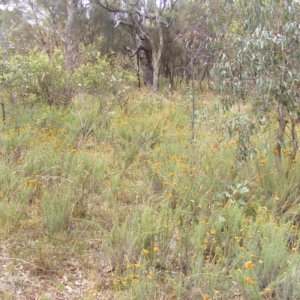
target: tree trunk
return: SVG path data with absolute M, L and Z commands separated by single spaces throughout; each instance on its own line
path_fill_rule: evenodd
M 74 20 L 74 13 L 75 9 L 74 5 L 73 0 L 66 0 L 67 4 L 67 13 L 66 32 L 66 67 L 67 71 L 71 72 L 73 71 L 74 63 L 73 44 L 73 37 L 72 32 Z
M 135 40 L 137 49 L 143 49 L 138 52 L 139 62 L 140 60 L 140 66 L 142 70 L 144 84 L 147 86 L 152 86 L 153 84 L 153 74 L 152 55 L 151 46 L 148 40 L 148 38 L 141 38 L 136 32 L 135 34 Z
M 6 120 L 6 113 L 4 100 L 2 100 L 0 104 L 2 108 L 2 119 L 4 123 Z
M 159 65 L 164 44 L 163 39 L 162 24 L 169 25 L 162 21 L 163 12 L 166 15 L 171 13 L 177 1 L 171 0 L 170 5 L 165 1 L 161 1 L 157 3 L 154 1 L 144 1 L 144 5 L 142 11 L 131 2 L 125 0 L 120 6 L 116 6 L 116 1 L 112 1 L 97 0 L 97 3 L 106 10 L 113 13 L 118 13 L 121 15 L 127 15 L 128 21 L 123 20 L 121 19 L 117 20 L 115 27 L 119 26 L 121 24 L 130 27 L 132 30 L 132 37 L 135 42 L 136 47 L 136 51 L 131 51 L 131 55 L 138 55 L 140 61 L 140 65 L 143 72 L 143 78 L 146 86 L 153 86 L 153 91 L 158 93 Z M 158 33 L 159 44 L 155 43 Z
M 154 93 L 158 93 L 159 89 L 159 61 L 157 58 L 153 60 L 153 89 Z
M 163 37 L 161 21 L 161 16 L 156 10 L 156 22 L 159 38 L 159 44 L 157 48 L 152 37 L 149 41 L 150 42 L 152 50 L 153 70 L 153 91 L 154 93 L 158 93 L 159 89 L 159 65 L 162 53 L 163 47 Z
M 278 100 L 278 119 L 279 125 L 278 130 L 276 143 L 275 150 L 275 157 L 277 170 L 279 174 L 281 174 L 282 168 L 282 163 L 281 154 L 282 146 L 284 138 L 285 131 L 286 127 L 286 121 L 285 117 L 284 106 Z
M 153 68 L 151 60 L 147 57 L 147 53 L 144 52 L 146 51 L 140 51 L 139 57 L 140 59 L 140 63 L 143 75 L 144 84 L 147 86 L 152 86 L 153 84 Z

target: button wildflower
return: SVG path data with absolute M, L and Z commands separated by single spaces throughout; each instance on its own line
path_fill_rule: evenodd
M 245 282 L 250 285 L 253 285 L 254 284 L 254 280 L 252 278 L 248 277 L 245 279 Z
M 254 265 L 255 266 L 253 262 L 251 261 L 247 261 L 244 266 L 246 269 L 250 270 L 254 269 Z
M 270 294 L 271 293 L 271 289 L 269 288 L 265 288 L 264 291 L 265 294 Z
M 142 249 L 141 253 L 145 255 L 148 255 L 149 254 L 149 250 L 145 249 Z
M 154 253 L 158 253 L 159 252 L 159 248 L 158 247 L 154 247 L 153 250 Z
M 168 197 L 169 199 L 173 199 L 174 197 L 175 196 L 171 193 L 169 193 Z

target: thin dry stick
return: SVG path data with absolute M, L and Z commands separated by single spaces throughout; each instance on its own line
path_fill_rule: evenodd
M 28 264 L 33 266 L 45 272 L 47 272 L 49 271 L 31 262 L 26 261 L 21 259 L 15 258 L 11 258 L 7 257 L 9 258 L 0 257 L 0 260 L 5 261 L 15 261 L 20 262 L 24 264 Z

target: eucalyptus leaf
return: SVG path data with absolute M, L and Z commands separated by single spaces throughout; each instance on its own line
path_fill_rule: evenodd
M 249 189 L 246 187 L 242 187 L 242 188 L 238 190 L 240 191 L 238 191 L 240 195 L 241 195 L 245 194 L 249 192 Z
M 238 204 L 242 206 L 245 206 L 246 204 L 246 202 L 245 201 L 240 199 L 239 201 L 238 199 Z

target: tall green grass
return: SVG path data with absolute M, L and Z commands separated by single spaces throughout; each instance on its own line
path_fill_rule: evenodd
M 259 128 L 252 139 L 257 155 L 249 161 L 239 162 L 236 155 L 237 138 L 229 139 L 226 135 L 227 121 L 241 113 L 236 110 L 224 114 L 218 109 L 217 100 L 210 94 L 210 101 L 197 101 L 195 140 L 191 143 L 190 104 L 180 92 L 169 102 L 162 95 L 153 99 L 144 90 L 129 95 L 125 107 L 111 100 L 81 95 L 67 108 L 41 106 L 34 110 L 24 111 L 1 125 L 0 158 L 0 218 L 2 239 L 8 244 L 12 235 L 20 241 L 27 235 L 34 236 L 36 264 L 50 274 L 64 272 L 64 265 L 58 265 L 75 252 L 81 272 L 93 273 L 94 267 L 89 261 L 101 261 L 110 272 L 106 275 L 109 279 L 106 283 L 96 284 L 86 298 L 107 289 L 119 299 L 258 299 L 298 299 L 298 285 L 290 282 L 298 282 L 299 236 L 298 230 L 299 210 L 299 174 L 297 161 L 288 178 L 281 178 L 276 172 L 272 146 L 275 130 Z M 52 247 L 64 249 L 51 264 Z M 25 259 L 30 247 L 23 243 L 22 258 Z M 251 110 L 246 106 L 241 112 L 251 116 Z

